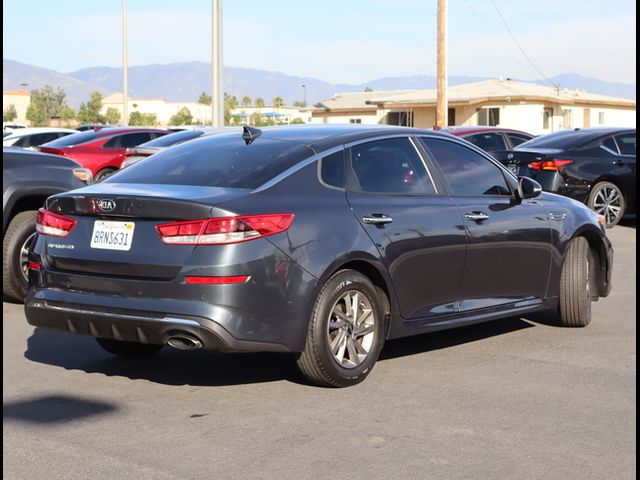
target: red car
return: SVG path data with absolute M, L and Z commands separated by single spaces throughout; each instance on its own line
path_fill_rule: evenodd
M 474 144 L 478 147 L 490 153 L 498 151 L 509 150 L 520 144 L 535 137 L 528 133 L 516 130 L 498 127 L 480 126 L 473 126 L 467 127 L 463 126 L 461 127 L 452 127 L 440 130 L 442 131 L 464 139 Z
M 42 152 L 60 155 L 74 160 L 93 173 L 95 181 L 99 182 L 120 168 L 126 152 L 127 148 L 131 148 L 171 132 L 164 130 L 145 128 L 109 128 L 97 131 L 91 130 L 67 136 L 44 144 L 38 148 Z

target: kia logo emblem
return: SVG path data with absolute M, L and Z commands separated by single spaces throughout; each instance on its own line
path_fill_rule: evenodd
M 113 211 L 116 207 L 116 203 L 112 200 L 108 199 L 101 199 L 97 201 L 97 205 L 100 210 L 107 212 Z

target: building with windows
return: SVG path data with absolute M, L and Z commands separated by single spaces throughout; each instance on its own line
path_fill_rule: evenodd
M 500 126 L 529 132 L 533 134 L 541 134 L 564 129 L 606 126 L 636 127 L 636 101 L 590 93 L 583 90 L 572 90 L 504 79 L 499 79 L 452 86 L 448 90 L 448 126 Z M 432 128 L 436 122 L 436 89 L 340 93 L 329 99 L 321 102 L 309 110 L 311 114 L 311 123 L 362 123 L 412 126 L 422 128 Z
M 194 124 L 211 124 L 211 105 L 194 102 L 171 102 L 161 98 L 129 98 L 128 103 L 128 110 L 129 114 L 136 112 L 149 115 L 155 115 L 156 119 L 157 125 L 169 125 L 172 116 L 177 114 L 182 108 L 187 108 L 192 115 Z M 106 115 L 106 111 L 110 108 L 117 110 L 122 120 L 123 106 L 123 94 L 118 92 L 107 97 L 102 100 L 102 108 L 101 113 Z
M 3 112 L 7 112 L 11 108 L 15 109 L 17 116 L 11 123 L 26 124 L 27 122 L 26 115 L 27 109 L 30 103 L 30 99 L 31 95 L 29 91 L 25 90 L 3 90 Z

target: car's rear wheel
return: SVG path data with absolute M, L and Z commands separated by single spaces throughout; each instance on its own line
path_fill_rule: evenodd
M 122 341 L 112 339 L 100 338 L 96 338 L 97 343 L 108 352 L 114 355 L 128 357 L 142 357 L 154 354 L 164 347 L 163 345 L 157 344 L 146 344 L 134 342 Z
M 371 371 L 377 359 L 383 343 L 384 321 L 383 303 L 379 297 L 380 293 L 367 277 L 353 270 L 343 270 L 330 278 L 324 286 L 317 297 L 311 317 L 304 351 L 300 355 L 297 362 L 300 369 L 310 382 L 320 386 L 335 387 L 344 387 L 354 385 L 364 380 Z
M 118 170 L 114 168 L 104 168 L 97 173 L 94 179 L 94 183 L 99 183 L 105 180 L 110 176 Z
M 605 217 L 607 229 L 615 226 L 620 220 L 624 214 L 625 208 L 625 200 L 622 192 L 617 185 L 610 182 L 598 182 L 592 189 L 588 199 L 588 207 Z
M 18 301 L 23 301 L 27 291 L 28 285 L 28 249 L 35 236 L 35 225 L 37 212 L 33 211 L 26 211 L 15 215 L 9 224 L 3 240 L 3 295 Z
M 571 242 L 566 253 L 561 275 L 559 297 L 559 310 L 561 325 L 568 327 L 583 327 L 589 324 L 591 320 L 591 306 L 592 298 L 591 287 L 594 259 L 587 240 L 583 237 L 578 237 Z

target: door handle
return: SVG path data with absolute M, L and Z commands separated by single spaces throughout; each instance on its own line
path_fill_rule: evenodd
M 366 224 L 371 224 L 379 226 L 383 226 L 392 222 L 393 222 L 393 218 L 389 216 L 382 214 L 373 214 L 370 216 L 365 216 L 361 219 Z
M 467 213 L 464 215 L 467 220 L 475 221 L 476 222 L 480 222 L 488 219 L 490 217 L 484 213 L 480 212 L 469 212 L 471 213 Z

